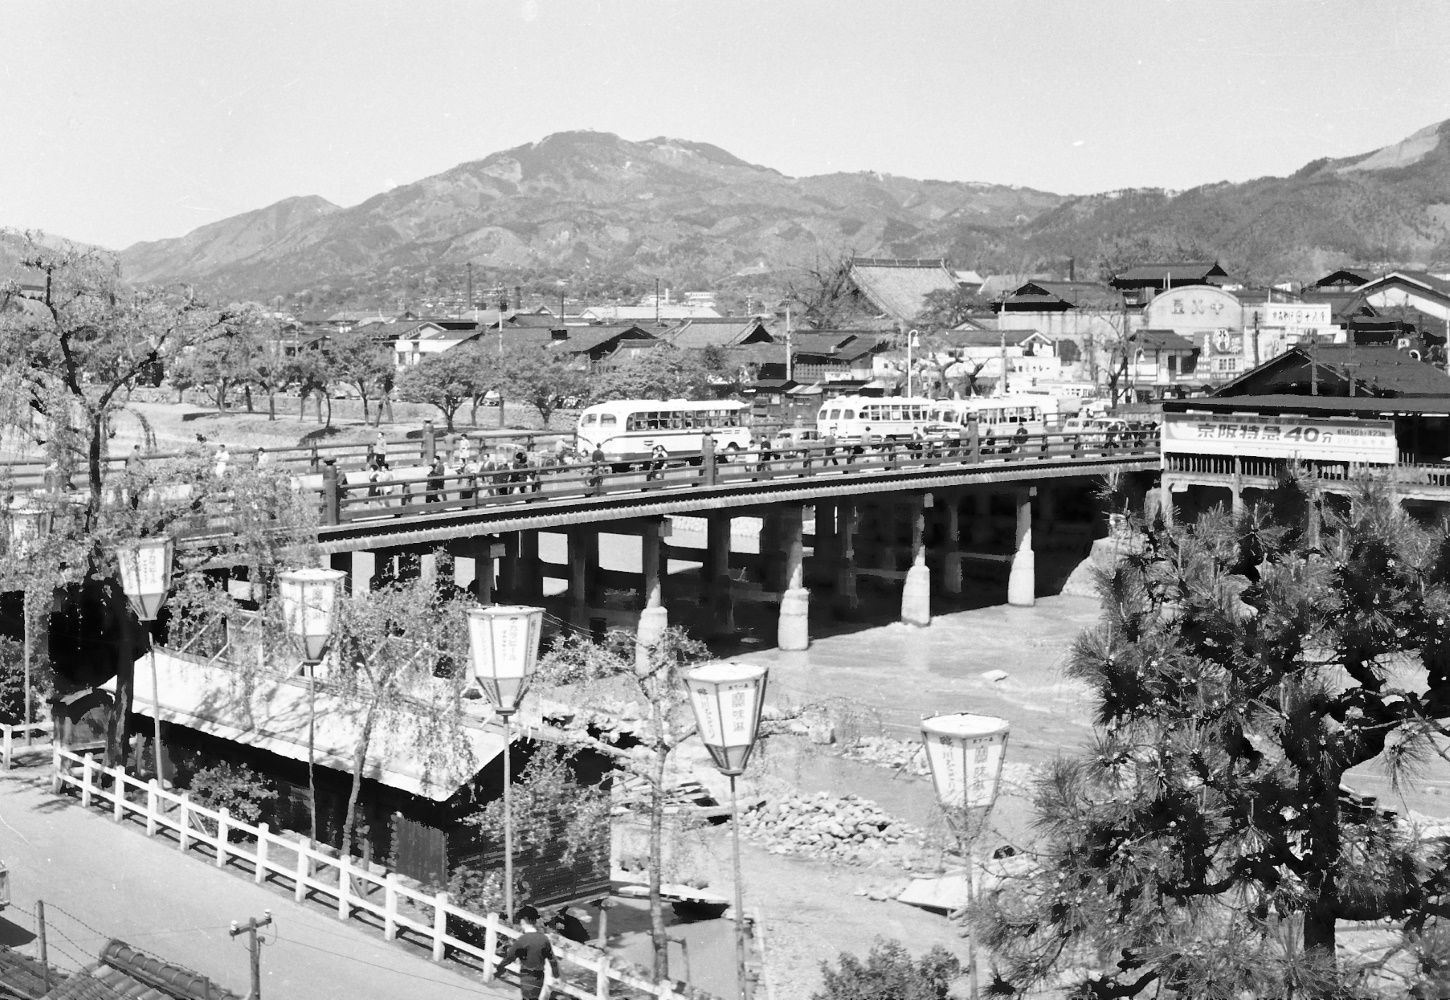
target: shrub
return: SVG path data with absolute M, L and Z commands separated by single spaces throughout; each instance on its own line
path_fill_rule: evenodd
M 193 803 L 215 811 L 226 809 L 232 819 L 254 825 L 261 820 L 268 805 L 277 798 L 277 791 L 263 775 L 243 765 L 221 763 L 199 769 L 191 775 L 188 790 Z
M 845 953 L 840 954 L 838 968 L 834 969 L 826 962 L 822 962 L 823 988 L 812 995 L 812 1000 L 946 1000 L 952 983 L 962 971 L 960 961 L 940 946 L 935 946 L 915 960 L 898 940 L 878 940 L 874 944 L 864 963 L 858 957 Z

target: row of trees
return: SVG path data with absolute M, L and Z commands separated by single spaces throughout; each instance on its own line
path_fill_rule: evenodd
M 129 765 L 136 662 L 148 639 L 129 609 L 116 574 L 115 550 L 133 540 L 228 524 L 229 532 L 206 531 L 207 544 L 179 547 L 162 628 L 177 646 L 242 620 L 242 608 L 218 571 L 245 572 L 260 655 L 232 657 L 238 691 L 250 691 L 262 675 L 290 674 L 296 661 L 277 602 L 276 576 L 287 567 L 317 564 L 316 512 L 280 470 L 239 466 L 224 481 L 213 475 L 211 457 L 201 449 L 128 469 L 122 483 L 104 477 L 109 430 L 127 409 L 132 390 L 181 357 L 210 385 L 226 379 L 224 359 L 240 362 L 246 344 L 268 339 L 265 314 L 251 307 L 216 308 L 183 289 L 137 289 L 120 282 L 113 262 L 98 253 L 53 248 L 32 239 L 22 262 L 45 283 L 40 295 L 13 282 L 0 287 L 0 419 L 6 434 L 29 436 L 58 467 L 62 483 L 78 472 L 85 488 L 15 498 L 49 507 L 51 529 L 23 548 L 8 546 L 0 553 L 0 585 L 38 597 L 28 604 L 63 691 L 115 680 L 115 701 L 108 720 L 106 759 L 109 766 Z M 355 847 L 362 777 L 369 752 L 389 731 L 423 733 L 419 745 L 407 748 L 433 772 L 455 775 L 469 766 L 461 687 L 468 652 L 463 603 L 455 592 L 414 581 L 338 600 L 333 660 L 317 681 L 359 721 L 350 754 L 351 789 L 337 847 L 350 854 Z M 664 976 L 667 954 L 660 891 L 663 856 L 665 760 L 694 730 L 678 671 L 706 654 L 703 647 L 672 630 L 641 660 L 632 636 L 614 635 L 603 646 L 577 640 L 559 645 L 542 662 L 538 682 L 583 705 L 600 704 L 602 689 L 626 690 L 625 699 L 651 706 L 647 718 L 624 739 L 611 739 L 584 728 L 559 732 L 555 741 L 568 748 L 592 748 L 649 787 L 651 898 L 656 973 Z M 659 349 L 615 370 L 608 385 L 594 383 L 597 393 L 672 395 L 705 392 L 713 375 L 679 355 Z M 574 384 L 552 356 L 507 358 L 484 369 L 480 350 L 460 348 L 456 358 L 478 365 L 480 383 L 487 372 L 538 407 L 558 404 L 525 393 L 525 377 L 562 397 Z

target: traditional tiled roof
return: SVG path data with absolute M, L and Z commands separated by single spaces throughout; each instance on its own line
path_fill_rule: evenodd
M 583 353 L 595 350 L 613 341 L 622 340 L 644 342 L 657 342 L 658 338 L 635 324 L 620 324 L 607 326 L 567 327 L 567 337 L 563 339 L 552 339 L 552 330 L 550 343 L 551 349 L 565 351 L 571 353 Z
M 1196 282 L 1209 282 L 1214 278 L 1222 279 L 1228 275 L 1216 261 L 1181 261 L 1165 263 L 1146 263 L 1132 267 L 1113 275 L 1111 282 L 1115 287 L 1148 283 L 1160 284 L 1166 280 L 1180 284 Z
M 1450 301 L 1450 280 L 1422 271 L 1397 269 L 1371 281 L 1360 289 L 1361 293 L 1369 294 L 1379 286 L 1393 283 L 1396 279 L 1419 286 L 1428 291 Z
M 1355 396 L 1382 397 L 1450 397 L 1450 376 L 1440 369 L 1394 347 L 1317 344 L 1310 346 L 1296 346 L 1221 387 L 1214 395 L 1219 397 L 1282 392 L 1309 392 L 1311 383 L 1317 379 L 1321 395 L 1348 395 L 1348 385 L 1353 382 Z M 1308 370 L 1311 364 L 1319 370 L 1313 377 Z
M 1003 299 L 1003 307 L 1011 311 L 1022 311 L 1071 309 L 1120 309 L 1123 304 L 1121 294 L 1112 287 L 1094 282 L 1033 280 L 1025 283 Z
M 1353 267 L 1338 269 L 1322 277 L 1309 287 L 1315 289 L 1335 285 L 1362 285 L 1376 278 L 1381 272 L 1377 269 Z
M 1196 345 L 1188 338 L 1171 330 L 1162 330 L 1144 329 L 1133 334 L 1132 339 L 1140 350 L 1149 351 L 1169 351 L 1191 353 L 1197 349 Z
M 740 344 L 750 341 L 768 341 L 772 338 L 759 318 L 720 317 L 716 318 L 687 320 L 658 334 L 660 338 L 681 349 L 702 349 L 708 347 L 722 347 Z
M 927 294 L 938 291 L 955 291 L 959 284 L 941 259 L 917 260 L 913 259 L 853 258 L 850 263 L 850 278 L 861 294 L 879 310 L 902 322 L 910 322 L 923 311 Z
M 238 994 L 219 986 L 207 978 L 189 969 L 150 956 L 119 940 L 112 939 L 101 952 L 100 961 L 75 974 L 45 995 L 45 1000 L 189 1000 L 207 996 L 215 1000 L 241 1000 Z

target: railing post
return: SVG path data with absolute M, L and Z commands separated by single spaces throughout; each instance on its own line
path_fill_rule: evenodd
M 396 874 L 390 872 L 384 879 L 384 936 L 387 941 L 395 941 L 397 934 L 397 909 L 398 899 L 396 879 Z
M 309 462 L 309 468 L 311 472 L 316 473 L 319 469 L 319 455 L 317 446 L 314 442 L 310 447 Z
M 485 939 L 484 950 L 487 955 L 497 955 L 498 948 L 499 926 L 498 913 L 490 912 L 485 919 Z M 485 970 L 485 982 L 490 982 L 494 977 L 494 962 L 487 962 Z
M 148 782 L 146 804 L 146 833 L 148 837 L 154 837 L 157 829 L 157 816 L 158 800 L 157 796 L 158 780 L 154 778 Z
M 89 756 L 83 756 L 82 761 L 82 778 L 81 799 L 83 807 L 89 807 L 92 802 L 92 787 L 91 770 L 93 765 Z
M 610 989 L 610 960 L 608 954 L 600 954 L 596 979 L 596 987 L 595 991 L 597 1000 L 608 1000 Z
M 322 502 L 321 519 L 323 525 L 337 525 L 340 521 L 340 494 L 336 459 L 330 458 L 325 461 L 322 472 Z
M 703 449 L 702 456 L 701 473 L 704 485 L 711 486 L 716 485 L 717 479 L 717 458 L 713 444 Z
M 337 916 L 339 920 L 348 920 L 351 914 L 351 908 L 349 904 L 350 882 L 350 858 L 340 854 L 338 860 L 338 893 Z
M 61 769 L 62 763 L 61 750 L 59 741 L 54 741 L 52 751 L 52 773 L 51 782 L 52 794 L 59 794 L 62 788 Z
M 7 725 L 3 727 L 3 761 L 5 770 L 11 770 L 12 764 L 13 732 L 13 726 Z
M 434 962 L 442 962 L 446 955 L 446 940 L 447 914 L 446 907 L 449 900 L 448 892 L 440 891 L 434 897 L 434 911 L 432 957 Z
M 268 868 L 268 859 L 270 836 L 270 825 L 264 822 L 258 824 L 258 834 L 254 864 L 254 883 L 261 886 L 265 881 Z
M 125 771 L 121 765 L 117 765 L 112 771 L 113 789 L 113 821 L 120 822 L 124 817 L 126 798 Z
M 430 461 L 435 451 L 435 431 L 431 419 L 424 419 L 421 438 L 421 458 L 425 461 Z
M 179 849 L 183 854 L 188 850 L 190 842 L 190 805 L 188 793 L 183 793 L 179 806 L 178 833 L 178 843 Z
M 220 809 L 217 826 L 216 867 L 221 868 L 226 866 L 227 846 L 230 829 L 230 822 L 229 809 Z
M 299 842 L 295 872 L 294 902 L 302 903 L 306 896 L 310 874 L 309 858 L 307 851 L 312 848 L 312 838 L 307 838 L 304 845 Z
M 981 463 L 981 442 L 979 426 L 976 420 L 970 420 L 967 426 L 968 431 L 967 440 L 967 462 L 973 464 Z

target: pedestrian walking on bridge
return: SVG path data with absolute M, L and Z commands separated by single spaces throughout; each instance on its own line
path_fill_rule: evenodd
M 517 959 L 520 967 L 519 982 L 521 1000 L 538 1000 L 542 991 L 546 964 L 555 979 L 559 977 L 558 961 L 548 937 L 538 929 L 539 913 L 534 907 L 525 905 L 518 910 L 517 919 L 524 931 L 507 948 L 495 968 L 495 977 L 502 973 L 503 969 Z

